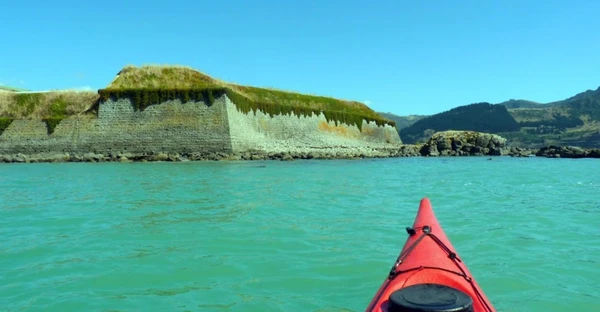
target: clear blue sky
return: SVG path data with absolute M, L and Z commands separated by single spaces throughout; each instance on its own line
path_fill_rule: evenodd
M 542 102 L 564 99 L 577 93 L 600 87 L 600 0 L 568 1 L 564 0 L 526 1 L 521 0 L 403 1 L 332 0 L 296 1 L 286 0 L 170 1 L 36 1 L 21 0 L 3 2 L 0 11 L 0 84 L 38 90 L 89 87 L 95 90 L 106 86 L 125 64 L 140 65 L 150 63 L 188 65 L 222 80 L 249 85 L 277 88 L 367 102 L 374 110 L 399 114 L 431 114 L 469 103 L 484 101 L 495 103 L 512 98 L 522 98 Z

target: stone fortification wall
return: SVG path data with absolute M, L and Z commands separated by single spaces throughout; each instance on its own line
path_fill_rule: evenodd
M 54 153 L 69 152 L 77 145 L 77 134 L 84 132 L 90 132 L 93 128 L 96 118 L 91 117 L 72 116 L 61 121 L 52 135 L 48 134 L 46 123 L 40 120 L 14 120 L 6 130 L 0 135 L 0 154 L 15 154 L 19 153 L 28 154 L 32 154 L 54 152 Z
M 130 101 L 122 99 L 118 101 L 106 101 L 99 106 L 98 117 L 86 115 L 80 116 L 71 116 L 61 121 L 52 134 L 48 135 L 46 124 L 40 120 L 14 120 L 0 137 L 0 154 L 8 154 L 21 153 L 25 154 L 46 153 L 104 153 L 113 152 L 146 153 L 160 152 L 173 153 L 198 152 L 231 152 L 228 123 L 224 100 L 216 101 L 212 106 L 207 106 L 202 102 L 189 102 L 183 104 L 177 100 L 151 106 L 143 111 L 134 111 Z
M 115 102 L 110 100 L 101 104 L 99 108 L 95 139 L 93 144 L 99 146 L 100 151 L 110 149 L 118 151 L 135 153 L 152 152 L 160 152 L 181 153 L 210 151 L 231 152 L 231 147 L 229 140 L 229 130 L 226 112 L 222 103 L 215 102 L 212 106 L 207 106 L 202 102 L 192 102 L 182 103 L 178 100 L 166 102 L 159 105 L 152 105 L 142 111 L 134 111 L 130 101 L 124 99 Z
M 225 98 L 230 130 L 232 148 L 236 152 L 251 150 L 257 150 L 269 153 L 288 152 L 293 151 L 300 152 L 336 148 L 360 148 L 384 146 L 391 144 L 402 144 L 396 128 L 388 125 L 378 126 L 373 122 L 363 122 L 361 131 L 354 125 L 350 126 L 343 123 L 337 123 L 333 120 L 327 121 L 324 114 L 306 116 L 288 115 L 276 115 L 272 117 L 258 110 L 247 114 L 240 111 L 229 99 Z
M 401 143 L 396 129 L 388 125 L 381 126 L 363 121 L 362 131 L 354 126 L 327 121 L 324 115 L 305 117 L 293 115 L 276 115 L 272 118 L 259 111 L 246 114 L 240 111 L 226 96 L 222 96 L 208 106 L 201 102 L 182 103 L 178 100 L 166 102 L 159 105 L 152 105 L 141 111 L 135 111 L 129 100 L 107 101 L 100 104 L 97 117 L 91 115 L 71 116 L 61 121 L 50 136 L 44 122 L 40 120 L 15 120 L 0 136 L 0 154 L 8 155 L 21 153 L 27 155 L 43 153 L 67 153 L 74 154 L 97 153 L 107 154 L 112 153 L 148 154 L 165 153 L 242 153 L 246 151 L 279 152 L 302 152 L 329 149 L 369 149 L 381 146 L 390 148 L 390 143 Z

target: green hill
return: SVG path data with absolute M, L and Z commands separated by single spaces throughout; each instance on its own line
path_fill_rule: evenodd
M 556 103 L 551 103 L 554 105 L 559 105 L 567 108 L 570 114 L 573 116 L 583 117 L 581 118 L 596 121 L 600 121 L 600 87 L 594 91 L 595 90 L 589 90 L 585 91 L 563 101 Z
M 584 147 L 600 147 L 600 88 L 585 91 L 563 100 L 546 103 L 513 99 L 497 104 L 481 103 L 459 106 L 451 110 L 422 118 L 406 127 L 399 128 L 400 137 L 404 143 L 414 143 L 426 140 L 433 132 L 451 130 L 469 130 L 493 133 L 501 135 L 509 140 L 509 144 L 516 146 L 534 148 L 550 145 L 572 145 Z M 401 120 L 406 117 L 399 116 L 394 120 Z
M 588 90 L 566 99 L 547 103 L 541 103 L 525 100 L 511 100 L 496 104 L 478 103 L 458 107 L 451 110 L 426 117 L 399 131 L 402 141 L 406 143 L 413 143 L 421 141 L 430 136 L 433 132 L 449 130 L 470 130 L 494 133 L 506 137 L 511 145 L 524 147 L 535 148 L 548 145 L 572 145 L 584 147 L 600 147 L 600 87 L 596 90 Z
M 400 135 L 404 143 L 415 143 L 424 141 L 435 132 L 451 130 L 465 130 L 492 133 L 512 131 L 519 131 L 519 125 L 509 113 L 505 106 L 501 105 L 495 105 L 483 102 L 457 107 L 445 112 L 426 117 L 416 122 L 410 126 L 400 130 Z
M 588 90 L 566 99 L 541 105 L 537 107 L 508 109 L 510 113 L 521 126 L 520 132 L 501 133 L 515 145 L 526 147 L 538 147 L 546 145 L 572 145 L 584 147 L 600 147 L 600 87 L 596 90 Z

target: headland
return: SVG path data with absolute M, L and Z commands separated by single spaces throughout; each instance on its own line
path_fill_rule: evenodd
M 470 131 L 441 131 L 432 134 L 428 141 L 418 144 L 403 144 L 394 122 L 382 116 L 363 103 L 335 98 L 227 83 L 185 66 L 146 66 L 125 66 L 106 87 L 97 91 L 50 91 L 40 92 L 5 89 L 0 94 L 0 162 L 63 162 L 229 160 L 370 158 L 375 157 L 450 156 L 497 156 L 596 157 L 600 151 L 574 148 L 549 147 L 543 150 L 530 150 L 507 146 L 505 138 L 494 134 Z
M 372 157 L 388 155 L 390 149 L 398 148 L 402 143 L 393 122 L 382 117 L 363 103 L 278 90 L 237 85 L 220 81 L 191 68 L 180 66 L 127 66 L 121 70 L 106 88 L 93 92 L 82 91 L 28 92 L 0 92 L 0 154 L 5 161 L 66 161 L 90 158 L 95 159 L 115 158 L 140 159 L 152 160 L 168 158 L 211 159 L 263 158 L 272 155 L 324 158 L 347 157 Z

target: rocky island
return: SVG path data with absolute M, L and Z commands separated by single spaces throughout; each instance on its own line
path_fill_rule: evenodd
M 510 146 L 507 144 L 508 140 L 501 136 L 495 134 L 472 131 L 454 131 L 450 130 L 437 132 L 432 135 L 426 143 L 419 145 L 418 144 L 420 155 L 425 156 L 500 156 L 523 157 L 533 157 L 537 156 L 551 158 L 600 158 L 600 149 L 594 148 L 585 148 L 569 146 L 562 147 L 554 146 L 549 146 L 538 149 L 532 149 Z

